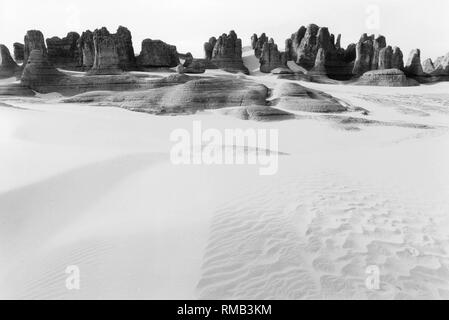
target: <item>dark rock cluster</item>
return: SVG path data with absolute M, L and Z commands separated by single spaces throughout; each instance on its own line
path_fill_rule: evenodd
M 205 58 L 211 62 L 215 66 L 226 71 L 234 73 L 242 72 L 249 75 L 248 69 L 244 66 L 242 56 L 242 42 L 234 31 L 230 31 L 230 34 L 223 34 L 217 39 L 213 37 L 209 39 L 209 41 L 205 43 L 204 47 L 205 51 Z M 211 52 L 211 49 L 213 44 L 213 48 Z
M 56 67 L 60 68 L 64 68 L 72 70 L 78 69 L 79 63 L 79 52 L 77 47 L 77 43 L 80 37 L 79 33 L 73 32 L 69 32 L 67 36 L 61 39 L 58 37 L 53 37 L 46 40 L 48 56 L 49 61 Z

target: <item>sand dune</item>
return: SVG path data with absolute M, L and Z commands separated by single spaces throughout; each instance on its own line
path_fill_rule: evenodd
M 295 110 L 295 117 L 285 121 L 261 122 L 224 116 L 218 111 L 200 112 L 192 116 L 165 117 L 131 112 L 116 108 L 60 103 L 58 95 L 40 95 L 34 98 L 0 97 L 0 118 L 0 266 L 0 298 L 58 299 L 107 298 L 195 298 L 302 299 L 349 298 L 360 299 L 449 298 L 449 241 L 447 236 L 449 203 L 448 130 L 449 125 L 447 83 L 413 88 L 373 88 L 297 82 L 307 87 L 330 94 L 350 107 L 347 113 L 323 116 Z M 259 176 L 257 166 L 176 166 L 169 163 L 170 132 L 180 127 L 191 131 L 193 121 L 200 120 L 204 128 L 279 129 L 279 172 L 272 176 Z M 81 269 L 81 290 L 67 290 L 65 268 L 75 264 Z M 365 285 L 367 267 L 373 265 L 380 269 L 380 290 L 369 290 Z M 271 90 L 284 81 L 272 75 L 251 76 L 247 78 L 264 84 Z M 239 153 L 255 151 L 238 147 Z

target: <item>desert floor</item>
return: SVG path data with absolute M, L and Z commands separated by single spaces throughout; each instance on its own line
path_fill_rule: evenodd
M 297 113 L 297 119 L 275 122 L 246 121 L 224 115 L 220 110 L 201 112 L 194 115 L 158 116 L 113 108 L 61 103 L 57 94 L 40 95 L 35 98 L 0 97 L 0 298 L 60 299 L 107 298 L 183 299 L 187 298 L 258 299 L 354 299 L 449 298 L 449 83 L 407 88 L 364 87 L 300 83 L 332 94 L 349 104 L 367 109 L 371 114 L 350 113 L 327 115 Z M 179 128 L 190 130 L 197 119 L 206 128 L 277 128 L 279 132 L 279 171 L 273 176 L 261 176 L 255 165 L 173 165 L 170 161 L 170 131 Z M 80 266 L 81 290 L 67 290 L 65 267 Z M 369 265 L 380 269 L 380 289 L 370 289 L 365 284 Z M 251 77 L 271 87 L 281 81 L 274 76 L 256 74 Z

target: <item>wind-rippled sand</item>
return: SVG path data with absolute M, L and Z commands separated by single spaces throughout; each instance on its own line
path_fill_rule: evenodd
M 111 108 L 59 103 L 57 95 L 46 95 L 35 98 L 0 98 L 0 107 L 0 297 L 39 299 L 123 298 L 224 299 L 380 299 L 449 298 L 449 124 L 447 82 L 435 85 L 412 88 L 374 88 L 304 84 L 333 95 L 349 104 L 370 111 L 366 116 L 356 112 L 321 117 L 298 112 L 295 119 L 270 123 L 240 120 L 212 111 L 189 116 L 163 117 Z M 192 129 L 192 121 L 201 120 L 204 128 L 279 129 L 279 170 L 274 176 L 259 176 L 258 166 L 174 166 L 169 162 L 170 132 L 176 128 Z M 81 269 L 81 290 L 67 290 L 65 268 L 75 264 Z M 374 290 L 366 287 L 367 269 L 374 265 L 380 270 L 380 289 Z M 274 85 L 279 81 L 272 76 L 261 76 L 260 81 Z

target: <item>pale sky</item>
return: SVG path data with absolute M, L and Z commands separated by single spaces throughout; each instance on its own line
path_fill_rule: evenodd
M 44 33 L 44 37 L 65 36 L 70 30 L 80 33 L 85 30 L 105 26 L 113 33 L 120 24 L 131 29 L 136 53 L 140 52 L 141 41 L 146 38 L 159 39 L 177 46 L 179 52 L 192 52 L 195 57 L 203 57 L 203 43 L 212 36 L 216 36 L 234 29 L 245 45 L 249 45 L 251 34 L 265 32 L 269 37 L 273 37 L 283 51 L 285 40 L 301 26 L 311 23 L 328 27 L 332 34 L 342 33 L 342 46 L 357 41 L 362 33 L 383 34 L 387 39 L 387 44 L 400 46 L 404 53 L 406 59 L 410 50 L 414 48 L 421 48 L 423 60 L 428 57 L 434 58 L 449 52 L 449 0 L 424 1 L 420 0 L 276 0 L 131 0 L 124 1 L 106 0 L 0 0 L 0 43 L 7 45 L 12 52 L 12 42 L 22 42 L 26 31 L 30 29 L 39 29 Z

